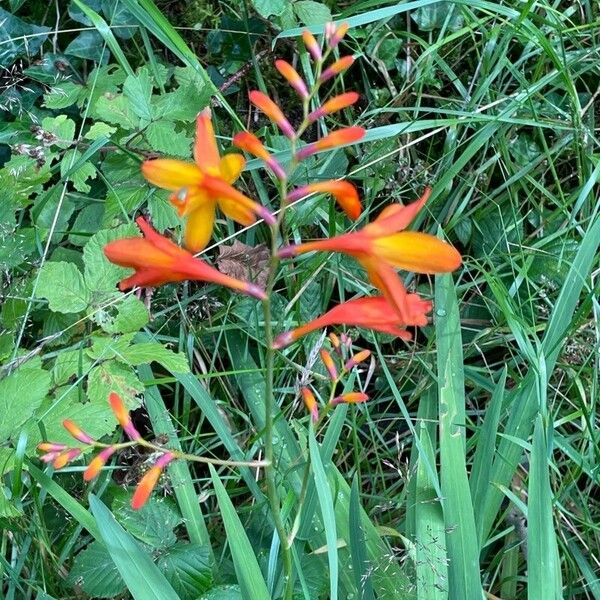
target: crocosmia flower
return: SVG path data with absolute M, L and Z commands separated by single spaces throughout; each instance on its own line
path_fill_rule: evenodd
M 407 294 L 406 302 L 410 318 L 406 320 L 400 319 L 394 309 L 384 297 L 379 296 L 354 299 L 338 305 L 319 317 L 295 329 L 279 335 L 274 342 L 274 348 L 279 349 L 284 347 L 310 332 L 330 326 L 337 325 L 355 326 L 393 335 L 409 341 L 412 337 L 411 333 L 404 328 L 408 326 L 422 326 L 427 324 L 427 315 L 432 307 L 431 302 L 422 299 L 416 294 Z
M 137 237 L 122 239 L 108 243 L 104 248 L 104 253 L 110 261 L 118 265 L 135 269 L 135 273 L 120 282 L 119 288 L 123 290 L 136 286 L 146 287 L 162 285 L 166 283 L 187 280 L 205 281 L 228 287 L 242 293 L 261 299 L 265 298 L 265 292 L 255 285 L 226 275 L 202 261 L 154 230 L 141 216 L 136 221 L 143 233 L 143 238 Z
M 212 234 L 217 205 L 226 216 L 245 226 L 252 224 L 259 217 L 270 223 L 274 222 L 272 215 L 262 206 L 232 187 L 245 165 L 245 160 L 241 154 L 230 154 L 220 157 L 211 119 L 210 109 L 206 109 L 197 116 L 194 150 L 194 163 L 171 159 L 158 159 L 145 161 L 142 165 L 142 173 L 150 183 L 173 192 L 170 199 L 180 215 L 186 217 L 185 244 L 190 251 L 197 252 L 205 248 Z
M 429 274 L 451 272 L 461 265 L 461 256 L 454 247 L 432 235 L 411 231 L 403 231 L 413 220 L 428 199 L 431 190 L 427 189 L 419 200 L 406 206 L 395 205 L 385 208 L 377 219 L 359 231 L 330 238 L 282 248 L 279 254 L 283 257 L 296 255 L 315 250 L 338 252 L 352 256 L 365 268 L 372 284 L 381 291 L 400 319 L 407 324 L 414 320 L 405 287 L 394 269 L 402 269 L 418 273 Z
M 157 483 L 164 468 L 175 458 L 174 454 L 167 452 L 159 458 L 156 462 L 143 477 L 140 481 L 136 489 L 132 498 L 131 505 L 134 510 L 138 510 L 146 503 Z
M 290 192 L 287 197 L 287 201 L 291 203 L 295 202 L 311 194 L 318 193 L 326 193 L 331 194 L 350 219 L 355 220 L 360 216 L 362 208 L 358 193 L 354 185 L 344 180 L 329 180 L 325 181 L 312 183 L 295 189 Z

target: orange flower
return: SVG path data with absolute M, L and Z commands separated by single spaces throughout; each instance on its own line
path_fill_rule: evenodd
M 342 57 L 333 63 L 326 69 L 322 73 L 319 78 L 319 82 L 322 83 L 334 77 L 340 73 L 346 70 L 353 64 L 355 60 L 353 56 L 350 55 Z
M 253 134 L 249 132 L 240 132 L 234 136 L 232 141 L 235 146 L 263 160 L 267 165 L 279 179 L 285 179 L 286 175 L 284 169 L 268 151 L 257 137 Z
M 53 463 L 54 468 L 58 469 L 62 468 L 81 454 L 81 450 L 78 448 L 71 448 L 73 449 L 68 449 L 62 452 L 55 457 Z M 42 457 L 44 460 L 48 455 L 46 457 Z
M 143 238 L 136 237 L 117 240 L 109 243 L 104 248 L 104 253 L 110 261 L 118 265 L 135 269 L 135 274 L 120 281 L 119 288 L 123 290 L 136 286 L 147 287 L 159 286 L 166 283 L 187 280 L 205 281 L 225 286 L 260 299 L 265 299 L 264 291 L 253 284 L 235 279 L 220 272 L 158 233 L 141 217 L 135 220 L 143 233 Z
M 146 503 L 157 483 L 164 468 L 175 458 L 174 454 L 167 452 L 157 460 L 154 466 L 150 468 L 140 481 L 136 489 L 132 498 L 131 505 L 134 510 L 138 510 Z
M 349 371 L 357 365 L 369 358 L 371 354 L 371 350 L 362 350 L 352 357 L 346 362 L 344 366 L 345 370 Z
M 283 60 L 275 60 L 275 66 L 279 72 L 297 92 L 302 99 L 305 100 L 309 98 L 309 93 L 306 84 L 294 68 L 290 64 Z
M 339 404 L 346 403 L 359 403 L 367 401 L 369 398 L 367 394 L 360 392 L 351 392 L 339 396 L 331 400 L 331 405 L 335 406 Z
M 329 373 L 330 376 L 333 381 L 337 380 L 338 375 L 336 366 L 334 361 L 330 353 L 324 349 L 320 349 L 320 357 Z
M 325 35 L 328 46 L 332 49 L 336 47 L 343 38 L 347 32 L 349 28 L 348 23 L 341 23 L 337 29 L 335 23 L 327 23 L 325 30 Z
M 67 419 L 63 421 L 63 426 L 69 433 L 72 436 L 79 441 L 85 444 L 92 444 L 96 441 L 92 438 L 75 424 L 72 420 Z
M 271 121 L 277 125 L 288 138 L 293 139 L 295 136 L 295 132 L 291 125 L 275 102 L 260 91 L 254 90 L 249 93 L 249 100 L 266 115 Z
M 303 41 L 306 48 L 309 52 L 314 61 L 320 61 L 322 58 L 322 54 L 320 46 L 317 42 L 313 34 L 308 31 L 309 30 L 304 30 L 302 34 Z
M 355 220 L 360 216 L 362 208 L 356 188 L 350 183 L 346 181 L 330 180 L 309 184 L 296 189 L 289 193 L 286 200 L 291 203 L 299 200 L 313 193 L 330 193 L 336 200 L 350 219 Z
M 365 135 L 365 128 L 353 126 L 335 131 L 325 136 L 316 142 L 304 146 L 296 153 L 295 158 L 299 161 L 318 152 L 334 148 L 338 146 L 349 144 L 359 140 Z
M 349 92 L 333 97 L 317 109 L 311 112 L 308 116 L 308 121 L 312 123 L 326 115 L 334 113 L 350 106 L 356 102 L 360 97 L 358 93 L 354 92 Z
M 283 333 L 276 338 L 273 345 L 274 349 L 280 349 L 286 346 L 312 331 L 334 325 L 348 325 L 369 329 L 396 336 L 409 341 L 413 336 L 404 327 L 409 326 L 421 326 L 427 324 L 427 314 L 432 308 L 431 302 L 422 299 L 416 294 L 408 294 L 406 300 L 411 318 L 407 320 L 401 320 L 386 299 L 380 296 L 354 299 L 336 306 L 321 316 L 293 330 Z
M 308 388 L 304 387 L 300 389 L 303 397 L 304 403 L 311 416 L 313 423 L 317 422 L 319 417 L 318 410 L 318 405 L 316 400 L 312 392 Z
M 84 472 L 83 477 L 84 481 L 90 481 L 96 477 L 104 466 L 110 457 L 117 449 L 111 446 L 104 449 L 92 460 Z
M 419 200 L 407 206 L 394 205 L 386 208 L 375 221 L 356 232 L 342 235 L 332 238 L 282 248 L 279 253 L 281 257 L 297 255 L 314 250 L 340 252 L 353 256 L 367 271 L 371 283 L 381 291 L 400 319 L 407 324 L 414 320 L 407 298 L 408 294 L 396 272 L 396 268 L 427 274 L 450 272 L 458 268 L 461 263 L 461 256 L 454 247 L 432 235 L 410 231 L 402 231 L 410 224 L 427 200 L 432 190 L 428 188 Z
M 272 215 L 263 207 L 235 189 L 230 185 L 237 180 L 245 164 L 245 160 L 241 154 L 230 154 L 220 157 L 212 125 L 210 109 L 206 108 L 198 115 L 196 123 L 196 138 L 194 148 L 195 164 L 173 159 L 159 159 L 145 161 L 142 165 L 142 173 L 150 183 L 173 192 L 170 199 L 180 215 L 186 217 L 185 246 L 194 253 L 205 248 L 211 236 L 215 218 L 215 212 L 217 205 L 226 216 L 245 226 L 252 224 L 256 221 L 257 216 L 270 223 L 274 222 Z
M 111 392 L 109 398 L 109 402 L 116 418 L 119 424 L 131 440 L 139 440 L 143 438 L 135 428 L 131 420 L 131 417 L 119 395 L 115 392 Z

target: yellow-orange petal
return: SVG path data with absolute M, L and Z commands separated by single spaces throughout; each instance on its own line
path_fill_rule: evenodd
M 85 444 L 92 444 L 95 440 L 92 438 L 70 419 L 64 419 L 63 422 L 63 427 L 67 430 L 69 434 L 77 440 Z
M 116 450 L 115 448 L 111 446 L 102 450 L 97 456 L 93 458 L 84 472 L 83 479 L 88 482 L 95 478 L 99 473 L 106 463 L 109 458 Z
M 193 152 L 195 162 L 202 170 L 214 175 L 218 173 L 220 158 L 211 118 L 211 113 L 210 108 L 206 108 L 198 114 L 196 121 L 196 135 Z
M 451 245 L 432 235 L 419 232 L 403 231 L 399 233 L 372 239 L 372 250 L 374 255 L 397 268 L 418 273 L 431 274 L 451 272 L 459 267 L 462 261 L 460 253 Z
M 359 403 L 367 401 L 369 398 L 367 394 L 360 392 L 351 392 L 339 396 L 333 399 L 331 402 L 332 405 L 336 405 L 342 403 Z
M 278 126 L 287 137 L 291 138 L 295 138 L 295 132 L 281 110 L 273 100 L 261 92 L 256 90 L 254 90 L 249 93 L 249 100 L 258 108 L 273 122 Z
M 308 115 L 308 119 L 311 123 L 326 115 L 332 114 L 350 106 L 356 102 L 360 97 L 358 93 L 354 92 L 348 92 L 331 98 L 320 107 Z
M 321 61 L 322 55 L 321 48 L 313 34 L 307 30 L 303 30 L 302 37 L 304 44 L 314 61 Z
M 349 371 L 357 365 L 369 358 L 371 354 L 371 350 L 362 350 L 350 358 L 346 363 L 344 368 Z
M 362 231 L 371 236 L 380 236 L 398 232 L 405 229 L 414 220 L 429 198 L 432 191 L 430 187 L 426 187 L 422 195 L 418 200 L 407 205 L 394 204 L 386 207 L 373 222 L 364 227 Z
M 150 468 L 140 481 L 137 486 L 131 501 L 131 505 L 134 510 L 138 510 L 146 503 L 157 483 L 162 472 L 162 468 L 155 466 Z
M 216 205 L 214 201 L 208 201 L 198 206 L 188 214 L 185 226 L 184 242 L 187 249 L 195 253 L 204 249 L 208 244 L 212 235 L 214 225 Z
M 245 158 L 241 154 L 235 153 L 225 154 L 220 161 L 219 166 L 219 171 L 221 176 L 227 183 L 232 184 L 238 179 L 246 164 Z
M 301 98 L 308 99 L 309 93 L 306 84 L 294 68 L 290 64 L 283 60 L 275 60 L 275 66 L 279 72 L 297 92 Z
M 362 209 L 358 193 L 354 185 L 344 180 L 330 180 L 328 181 L 318 182 L 293 190 L 288 196 L 288 201 L 293 202 L 311 193 L 328 193 L 332 195 L 351 220 L 355 220 L 360 216 Z
M 301 391 L 304 403 L 310 415 L 313 422 L 318 421 L 318 405 L 314 395 L 309 388 L 303 387 Z
M 302 147 L 296 154 L 297 160 L 301 160 L 317 152 L 330 149 L 355 142 L 363 138 L 366 132 L 362 127 L 353 126 L 335 131 L 325 136 L 316 142 Z
M 174 159 L 156 159 L 144 161 L 141 168 L 143 176 L 150 182 L 158 187 L 172 191 L 176 191 L 182 188 L 193 187 L 199 185 L 202 180 L 202 173 L 198 166 L 194 164 Z
M 332 63 L 328 68 L 324 70 L 319 79 L 320 82 L 322 83 L 332 78 L 342 72 L 346 70 L 353 64 L 355 60 L 353 56 L 349 55 L 350 56 L 345 56 Z

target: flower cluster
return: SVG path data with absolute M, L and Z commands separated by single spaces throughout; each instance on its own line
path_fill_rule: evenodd
M 142 446 L 153 452 L 153 456 L 157 456 L 155 462 L 138 483 L 131 502 L 132 508 L 137 509 L 142 507 L 150 496 L 166 466 L 179 455 L 177 451 L 166 449 L 146 441 L 139 433 L 134 426 L 129 413 L 119 395 L 113 392 L 109 397 L 109 401 L 114 414 L 118 422 L 130 441 L 108 445 L 96 440 L 90 436 L 71 420 L 63 420 L 63 426 L 73 438 L 82 444 L 99 451 L 91 461 L 84 472 L 83 477 L 86 483 L 96 478 L 111 456 L 120 450 L 136 445 Z M 39 458 L 44 462 L 53 464 L 54 468 L 58 469 L 62 468 L 81 455 L 82 449 L 78 447 L 69 447 L 64 444 L 52 442 L 45 442 L 38 445 L 38 449 L 44 453 Z

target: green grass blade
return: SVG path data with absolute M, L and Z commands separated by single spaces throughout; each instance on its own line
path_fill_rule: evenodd
M 270 600 L 270 596 L 262 573 L 252 547 L 242 524 L 222 482 L 213 466 L 209 464 L 211 476 L 232 556 L 237 578 L 245 600 Z
M 352 564 L 359 600 L 374 600 L 374 594 L 371 580 L 371 576 L 368 570 L 367 552 L 362 522 L 358 480 L 356 476 L 352 480 L 349 514 L 349 542 Z
M 542 417 L 538 415 L 535 425 L 530 464 L 528 498 L 528 575 L 527 596 L 529 600 L 550 600 L 562 598 L 561 571 L 556 536 L 554 528 L 552 509 L 552 492 L 550 484 L 547 446 Z
M 139 545 L 130 534 L 126 532 L 116 520 L 108 508 L 95 495 L 89 494 L 90 506 L 104 542 L 114 563 L 135 600 L 178 600 L 178 596 L 150 557 Z
M 327 550 L 329 566 L 330 600 L 337 600 L 338 596 L 338 556 L 336 522 L 332 497 L 330 488 L 314 433 L 312 427 L 309 433 L 309 448 L 312 468 L 314 475 L 317 494 L 321 510 L 327 544 Z
M 417 598 L 424 600 L 440 600 L 448 597 L 448 574 L 444 516 L 440 500 L 435 491 L 435 487 L 430 480 L 430 474 L 427 469 L 426 462 L 419 457 L 416 475 L 415 524 L 415 562 Z M 420 427 L 421 445 L 427 455 L 427 464 L 435 464 L 435 453 L 426 425 L 422 422 Z
M 496 445 L 496 440 L 503 401 L 507 375 L 507 370 L 505 366 L 495 388 L 485 415 L 484 421 L 479 433 L 471 469 L 470 483 L 476 527 L 481 548 L 483 541 L 483 518 L 486 502 L 487 493 L 491 486 L 490 479 Z
M 439 415 L 439 436 L 441 471 L 441 483 L 446 531 L 446 542 L 449 564 L 449 597 L 457 600 L 483 597 L 479 571 L 478 543 L 472 504 L 466 469 L 466 460 L 463 356 L 458 305 L 452 275 L 436 276 L 435 295 L 435 325 L 437 348 Z

